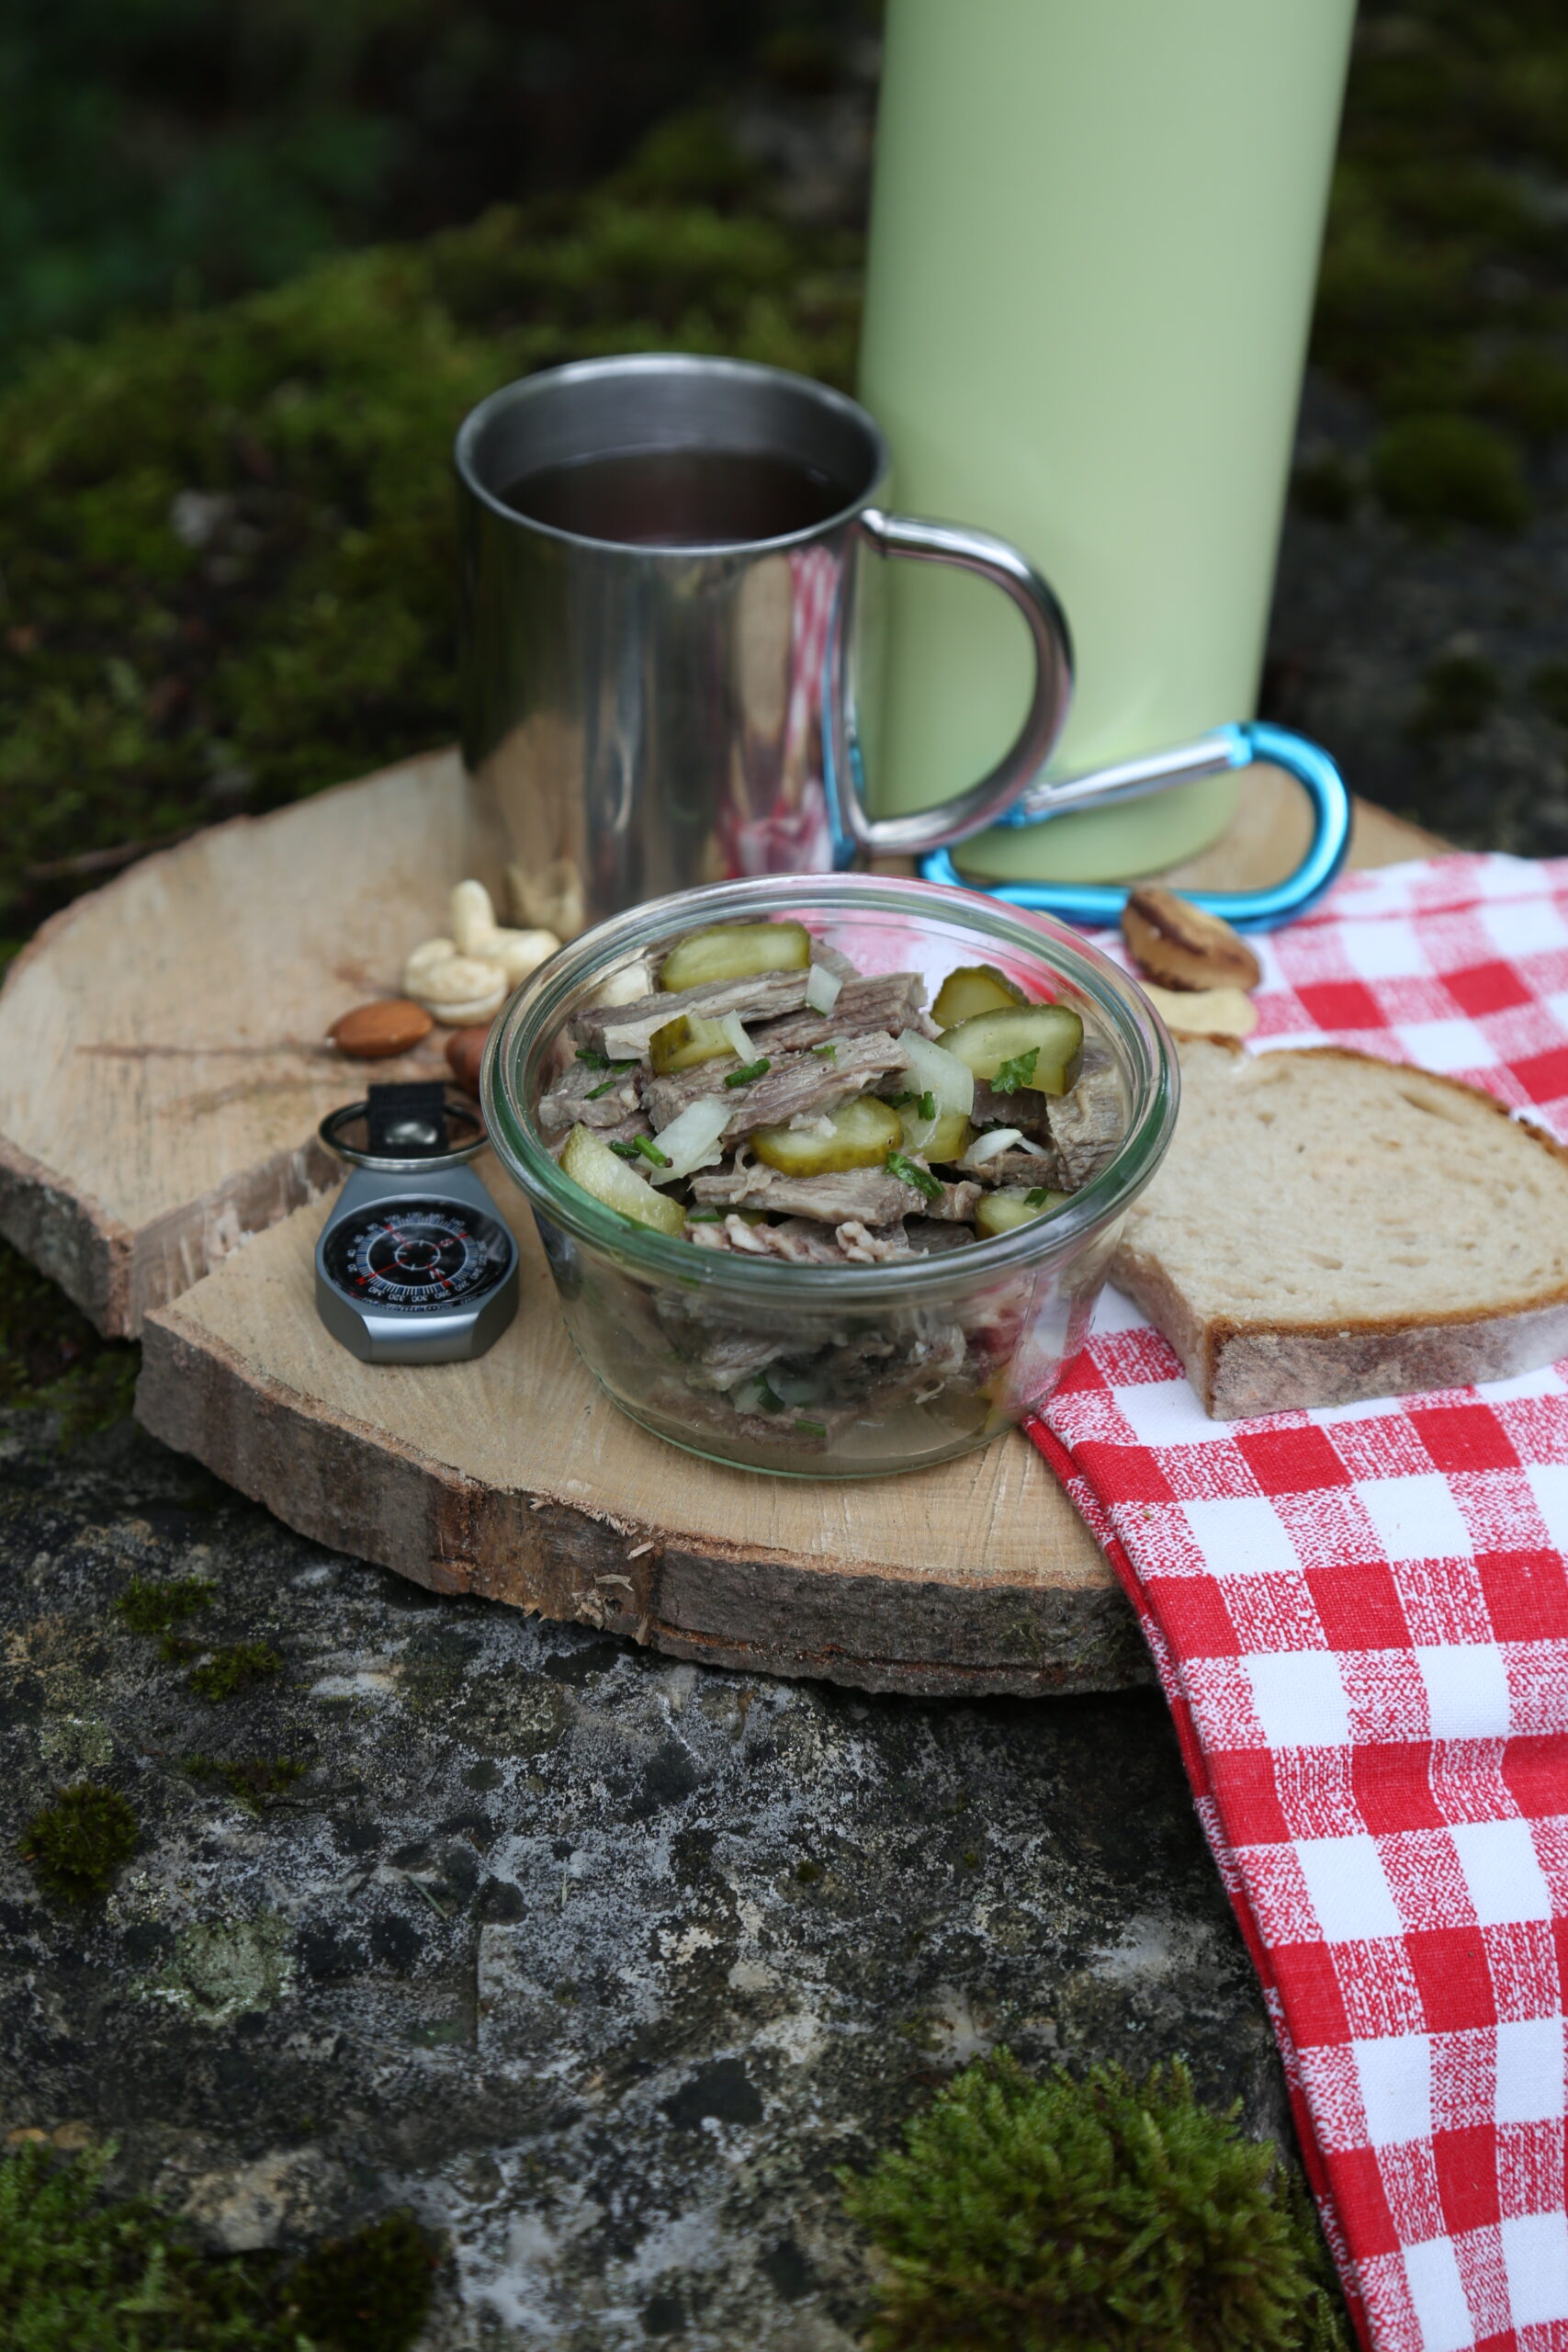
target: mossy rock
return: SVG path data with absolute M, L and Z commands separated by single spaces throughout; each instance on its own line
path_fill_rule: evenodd
M 1407 418 L 1388 428 L 1372 453 L 1372 479 L 1379 496 L 1390 512 L 1420 529 L 1433 531 L 1457 522 L 1505 533 L 1518 530 L 1529 517 L 1530 502 L 1517 454 L 1504 435 L 1480 421 L 1458 414 L 1435 414 Z
M 1004 2052 L 962 2072 L 907 2129 L 905 2147 L 846 2187 L 848 2208 L 875 2242 L 886 2275 L 879 2311 L 865 2339 L 870 2352 L 1349 2352 L 1350 2340 L 1312 2216 L 1267 2147 L 1242 2140 L 1232 2118 L 1202 2109 L 1181 2065 L 1154 2070 L 1141 2086 L 1115 2070 L 1097 2069 L 1079 2081 L 1062 2071 L 1034 2082 Z
M 71 861 L 243 809 L 272 806 L 448 740 L 456 732 L 451 436 L 464 412 L 489 390 L 532 368 L 592 354 L 649 346 L 738 354 L 845 382 L 852 366 L 858 302 L 857 244 L 839 232 L 796 232 L 763 217 L 612 192 L 501 211 L 416 247 L 378 249 L 330 260 L 282 288 L 204 314 L 122 327 L 91 346 L 63 346 L 40 359 L 0 401 L 8 462 L 0 490 L 0 533 L 8 548 L 0 682 L 12 718 L 0 745 L 0 930 L 17 937 L 59 898 L 90 880 Z
M 1529 683 L 1535 701 L 1559 724 L 1568 729 L 1568 660 L 1561 658 L 1542 664 L 1536 670 Z
M 20 1407 L 40 1408 L 56 1414 L 59 1447 L 63 1453 L 130 1416 L 141 1349 L 127 1342 L 105 1342 L 62 1291 L 6 1244 L 0 1241 L 0 1409 Z
M 61 1791 L 53 1804 L 40 1810 L 25 1826 L 17 1846 L 45 1895 L 60 1905 L 82 1905 L 103 1897 L 140 1841 L 140 1826 L 132 1806 L 118 1792 L 81 1782 Z
M 406 2352 L 422 2330 L 428 2312 L 439 2248 L 407 2213 L 394 2213 L 345 2239 L 325 2243 L 289 2271 L 268 2256 L 210 2258 L 200 2254 L 172 2218 L 150 2199 L 108 2199 L 101 2186 L 113 2149 L 94 2149 L 69 2162 L 36 2142 L 0 2160 L 0 2334 L 9 2352 Z
M 1423 680 L 1421 696 L 1409 723 L 1409 732 L 1417 741 L 1470 734 L 1478 729 L 1502 699 L 1503 683 L 1496 670 L 1483 655 L 1456 650 L 1441 656 L 1429 666 Z
M 162 1634 L 191 1615 L 209 1609 L 218 1589 L 210 1580 L 199 1577 L 152 1579 L 134 1577 L 115 1603 L 116 1613 L 131 1632 L 145 1634 Z

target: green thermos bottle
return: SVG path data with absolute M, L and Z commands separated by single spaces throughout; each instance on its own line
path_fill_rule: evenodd
M 1255 704 L 1311 303 L 1354 10 L 1353 0 L 889 0 L 875 164 L 861 389 L 891 439 L 899 506 L 996 530 L 1029 552 L 1065 605 L 1077 655 L 1074 707 L 1047 773 L 1065 777 L 1136 758 L 1248 718 Z M 890 565 L 886 691 L 870 782 L 879 814 L 923 808 L 989 765 L 1011 739 L 1028 695 L 1023 631 L 985 586 L 930 567 Z M 1218 837 L 1234 813 L 1237 782 L 1224 772 L 1146 797 L 981 836 L 954 853 L 961 872 L 979 879 L 1108 880 L 1171 864 Z

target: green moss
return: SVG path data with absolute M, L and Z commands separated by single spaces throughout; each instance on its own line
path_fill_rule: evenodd
M 407 2352 L 428 2312 L 437 2249 L 406 2214 L 394 2213 L 345 2239 L 325 2244 L 289 2271 L 271 2256 L 206 2257 L 196 2250 L 177 2222 L 148 2199 L 108 2200 L 101 2192 L 109 2148 L 63 2163 L 47 2147 L 32 2144 L 0 2161 L 0 2334 L 9 2352 Z
M 298 2336 L 269 2315 L 258 2266 L 243 2261 L 204 2263 L 155 2208 L 142 2200 L 106 2201 L 99 2193 L 108 2150 L 64 2165 L 35 2144 L 0 2161 L 0 2331 L 11 2352 L 294 2352 Z
M 116 1611 L 131 1631 L 144 1634 L 159 1634 L 186 1617 L 209 1608 L 218 1589 L 210 1580 L 196 1577 L 159 1580 L 134 1577 L 115 1603 Z
M 60 1904 L 84 1904 L 102 1897 L 139 1843 L 140 1828 L 134 1810 L 119 1792 L 86 1782 L 62 1790 L 53 1804 L 37 1813 L 21 1832 L 17 1848 L 46 1896 Z
M 197 1752 L 181 1759 L 180 1770 L 193 1779 L 217 1782 L 247 1809 L 258 1815 L 265 1812 L 268 1800 L 281 1796 L 310 1769 L 303 1761 L 281 1757 L 257 1757 L 223 1759 Z
M 1381 437 L 1372 455 L 1372 481 L 1388 510 L 1421 529 L 1433 530 L 1451 523 L 1466 523 L 1499 531 L 1517 531 L 1529 517 L 1529 499 L 1517 451 L 1493 426 L 1455 413 L 1409 417 L 1393 425 Z
M 33 1408 L 56 1413 L 62 1452 L 130 1415 L 141 1350 L 128 1344 L 105 1342 L 62 1291 L 7 1245 L 0 1242 L 0 1408 Z
M 1491 0 L 1485 8 L 1448 0 L 1402 0 L 1398 8 L 1365 7 L 1359 16 L 1319 284 L 1312 348 L 1320 367 L 1369 396 L 1382 413 L 1479 411 L 1537 439 L 1568 431 L 1558 345 L 1568 312 L 1568 275 L 1561 228 L 1545 188 L 1568 162 L 1568 17 L 1536 0 Z M 1525 156 L 1540 174 L 1540 189 L 1518 163 Z
M 189 1687 L 197 1695 L 213 1703 L 222 1702 L 254 1685 L 281 1672 L 283 1661 L 274 1648 L 265 1642 L 246 1642 L 215 1649 L 188 1678 Z
M 1568 660 L 1559 659 L 1541 664 L 1533 673 L 1530 683 L 1532 694 L 1540 706 L 1561 725 L 1568 728 Z
M 299 2266 L 290 2283 L 290 2306 L 308 2338 L 336 2352 L 406 2352 L 421 2331 L 428 2308 L 439 2250 L 408 2213 L 394 2212 L 351 2238 L 325 2243 Z
M 1502 693 L 1502 680 L 1494 666 L 1482 656 L 1458 650 L 1437 658 L 1426 671 L 1419 700 L 1409 723 L 1409 733 L 1418 741 L 1474 732 L 1496 707 Z
M 1526 347 L 1508 353 L 1483 379 L 1477 398 L 1493 413 L 1537 439 L 1547 440 L 1568 431 L 1568 367 L 1546 351 Z
M 1344 459 L 1333 453 L 1307 459 L 1295 468 L 1291 485 L 1292 498 L 1299 511 L 1316 519 L 1336 523 L 1347 521 L 1354 511 L 1357 492 L 1355 477 Z
M 456 724 L 452 646 L 455 588 L 449 448 L 456 423 L 479 396 L 529 368 L 592 353 L 648 346 L 732 352 L 845 381 L 853 367 L 858 247 L 840 232 L 795 232 L 768 218 L 611 191 L 500 211 L 421 245 L 340 255 L 276 289 L 209 312 L 118 328 L 95 345 L 50 351 L 0 399 L 7 462 L 0 485 L 7 599 L 0 622 L 0 690 L 8 712 L 0 747 L 0 929 L 18 938 L 44 910 L 92 880 L 70 861 L 244 808 L 271 806 L 452 738 Z
M 1139 2086 L 1116 2070 L 1098 2069 L 1078 2082 L 1061 2071 L 1035 2083 L 1004 2052 L 965 2070 L 906 2129 L 904 2151 L 886 2154 L 865 2178 L 842 2176 L 849 2211 L 874 2240 L 886 2266 L 881 2304 L 865 2342 L 875 2352 L 1349 2352 L 1349 2338 L 1309 2212 L 1292 2195 L 1271 2149 L 1242 2140 L 1234 2120 L 1201 2108 L 1183 2067 L 1157 2068 Z

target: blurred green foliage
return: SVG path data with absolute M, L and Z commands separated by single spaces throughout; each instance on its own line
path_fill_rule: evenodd
M 857 0 L 752 0 L 743 11 L 703 0 L 339 0 L 324 8 L 304 0 L 11 0 L 0 17 L 0 372 L 42 336 L 91 332 L 119 312 L 209 304 L 289 277 L 332 248 L 424 233 L 474 218 L 490 205 L 602 177 L 650 123 L 748 72 L 787 89 L 832 74 L 843 43 L 875 15 Z
M 0 539 L 6 548 L 0 650 L 0 931 L 17 938 L 57 897 L 97 876 L 28 871 L 245 808 L 266 807 L 448 739 L 455 729 L 450 435 L 481 393 L 527 369 L 581 355 L 648 345 L 742 353 L 843 382 L 851 372 L 858 293 L 855 243 L 841 232 L 800 231 L 700 199 L 711 158 L 700 121 L 664 141 L 659 195 L 641 159 L 627 188 L 502 209 L 413 247 L 375 249 L 324 260 L 281 288 L 172 322 L 139 322 L 43 355 L 0 401 Z
M 1375 483 L 1390 511 L 1429 530 L 1453 522 L 1517 529 L 1540 494 L 1541 447 L 1568 428 L 1568 13 L 1554 0 L 1378 0 L 1360 11 L 1318 291 L 1312 356 L 1326 375 L 1367 397 L 1390 427 L 1373 467 Z
M 179 2222 L 151 2199 L 111 2199 L 102 2188 L 113 2146 L 90 2149 L 71 2162 L 36 2141 L 0 2159 L 0 2318 L 8 2352 L 405 2352 L 421 2332 L 430 2303 L 439 2246 L 407 2213 L 394 2211 L 345 2239 L 325 2242 L 290 2268 L 270 2256 L 209 2256 L 197 2251 Z
M 857 234 L 788 224 L 714 107 L 669 114 L 596 189 L 500 207 L 421 240 L 322 257 L 274 288 L 42 351 L 0 401 L 6 459 L 0 495 L 0 939 L 18 940 L 55 904 L 102 877 L 93 860 L 240 809 L 259 809 L 451 738 L 454 727 L 452 549 L 446 445 L 465 407 L 508 376 L 577 355 L 647 345 L 743 352 L 845 382 L 852 373 L 861 252 Z M 1325 254 L 1314 348 L 1324 369 L 1371 402 L 1383 434 L 1370 459 L 1333 450 L 1303 468 L 1297 503 L 1326 519 L 1347 519 L 1367 493 L 1420 529 L 1517 527 L 1551 487 L 1554 436 L 1568 427 L 1567 18 L 1554 0 L 1420 0 L 1362 10 Z M 207 127 L 158 165 L 168 203 L 226 236 L 246 210 L 200 196 L 203 170 L 249 140 L 287 179 L 305 123 L 371 117 L 378 91 L 424 91 L 392 108 L 411 155 L 446 153 L 424 74 L 482 146 L 495 104 L 521 123 L 518 74 L 548 77 L 537 42 L 558 40 L 556 113 L 570 116 L 582 56 L 599 53 L 621 96 L 577 134 L 579 159 L 673 85 L 633 61 L 659 12 L 615 41 L 610 0 L 573 16 L 531 11 L 525 36 L 495 3 L 437 17 L 433 0 L 355 0 L 320 25 L 297 6 L 243 5 L 220 19 L 210 0 L 135 0 L 111 20 L 96 0 L 25 1 L 0 40 L 16 119 L 19 64 L 30 64 L 37 140 L 51 119 L 52 74 L 102 129 L 104 181 L 82 159 L 60 174 L 81 190 L 83 254 L 117 209 L 103 195 L 152 98 Z M 664 37 L 688 84 L 749 47 L 781 91 L 826 86 L 860 0 L 770 0 L 740 31 L 712 28 L 702 0 L 682 0 Z M 0 243 L 39 264 L 49 240 L 17 210 L 0 165 Z M 166 259 L 179 248 L 123 190 L 122 224 Z M 361 224 L 345 198 L 289 254 Z M 372 213 L 406 204 L 389 161 Z M 290 208 L 269 193 L 259 209 L 276 227 Z

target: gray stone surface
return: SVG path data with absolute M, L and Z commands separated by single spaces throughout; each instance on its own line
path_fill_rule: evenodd
M 1285 519 L 1269 636 L 1263 713 L 1320 740 L 1334 754 L 1353 789 L 1463 845 L 1532 856 L 1568 855 L 1568 728 L 1544 706 L 1532 681 L 1568 647 L 1568 445 L 1535 462 L 1537 502 L 1529 526 L 1514 537 L 1454 524 L 1437 536 L 1418 534 L 1391 518 L 1362 491 L 1342 520 L 1327 521 L 1292 508 Z M 1380 423 L 1370 404 L 1312 373 L 1304 390 L 1297 457 L 1303 468 L 1337 462 L 1359 481 Z M 1490 688 L 1472 713 L 1446 711 L 1432 700 L 1432 678 L 1455 657 L 1478 665 Z
M 452 2239 L 428 2346 L 616 2352 L 657 2338 L 728 2352 L 849 2346 L 866 2300 L 864 2251 L 840 2211 L 834 2168 L 864 2164 L 958 2062 L 1003 2040 L 1032 2062 L 1189 2055 L 1206 2096 L 1241 2098 L 1251 2129 L 1281 2131 L 1282 2093 L 1260 1997 L 1196 1824 L 1163 1705 L 1151 1691 L 1065 1702 L 920 1704 L 670 1665 L 609 1639 L 423 1592 L 304 1542 L 124 1423 L 62 1455 L 47 1414 L 2 1416 L 6 1835 L 0 1863 L 6 2126 L 85 2125 L 119 2142 L 118 2177 L 173 2199 L 217 2245 L 292 2245 L 405 2200 Z M 79 1772 L 122 1789 L 141 1815 L 144 1840 L 107 1904 L 81 1917 L 50 1910 L 15 1852 L 15 1826 Z M 215 1706 L 112 1611 L 129 1580 L 199 1574 L 218 1584 L 216 1607 L 184 1629 L 205 1641 L 271 1640 L 283 1674 Z M 260 1819 L 179 1767 L 191 1755 L 298 1757 L 310 1769 Z

